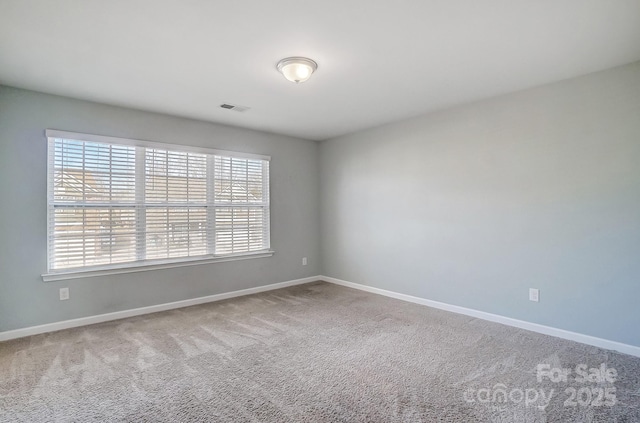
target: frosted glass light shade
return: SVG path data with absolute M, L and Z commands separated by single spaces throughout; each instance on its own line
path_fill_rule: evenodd
M 304 82 L 310 78 L 312 74 L 317 68 L 317 63 L 310 59 L 299 57 L 292 57 L 283 59 L 277 64 L 277 68 L 287 80 L 297 83 Z

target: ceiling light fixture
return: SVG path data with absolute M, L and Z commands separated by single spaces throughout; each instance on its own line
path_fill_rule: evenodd
M 287 80 L 297 83 L 304 82 L 309 79 L 312 74 L 317 68 L 317 63 L 311 59 L 300 57 L 291 57 L 280 60 L 277 65 L 277 68 Z

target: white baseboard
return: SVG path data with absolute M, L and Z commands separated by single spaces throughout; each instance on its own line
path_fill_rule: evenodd
M 638 357 L 640 357 L 640 347 L 569 331 L 507 317 L 449 304 L 408 295 L 338 279 L 324 276 L 319 276 L 320 280 L 336 284 L 405 301 L 419 304 L 480 319 L 499 323 L 539 333 L 582 343 L 605 349 L 612 350 Z
M 252 288 L 156 305 L 57 322 L 2 332 L 0 332 L 0 342 L 29 336 L 120 319 L 201 304 L 223 300 L 312 282 L 320 280 L 339 285 L 439 309 L 469 316 L 480 319 L 499 323 L 543 334 L 557 337 L 590 345 L 605 349 L 613 350 L 634 356 L 640 357 L 640 347 L 538 324 L 458 306 L 368 286 L 325 276 L 314 276 L 305 278 L 283 282 Z
M 253 294 L 303 284 L 320 280 L 320 276 L 314 276 L 252 288 L 185 300 L 126 310 L 80 318 L 68 320 L 35 326 L 2 332 L 0 332 L 0 342 L 13 339 L 88 325 L 126 318 L 141 315 L 163 311 L 223 300 L 231 298 Z

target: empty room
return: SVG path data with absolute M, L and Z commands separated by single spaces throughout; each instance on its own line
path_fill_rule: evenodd
M 640 422 L 640 0 L 425 0 L 324 2 L 179 0 L 0 0 L 0 422 Z

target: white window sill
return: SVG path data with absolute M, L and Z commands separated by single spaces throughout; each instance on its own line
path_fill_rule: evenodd
M 73 269 L 57 271 L 43 274 L 42 277 L 44 282 L 72 279 L 119 274 L 148 271 L 179 267 L 190 266 L 240 260 L 253 259 L 271 257 L 275 252 L 272 250 L 265 250 L 261 251 L 216 257 L 194 258 L 185 258 L 169 260 L 129 263 L 107 266 L 93 267 L 89 269 Z

